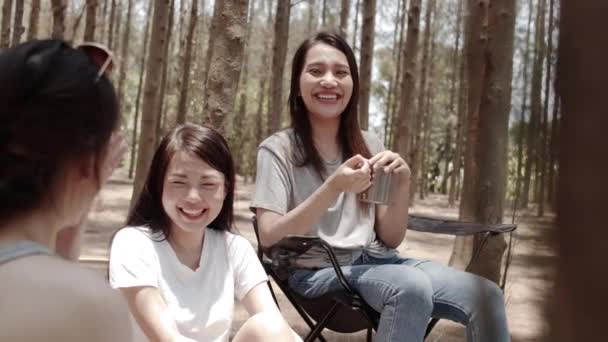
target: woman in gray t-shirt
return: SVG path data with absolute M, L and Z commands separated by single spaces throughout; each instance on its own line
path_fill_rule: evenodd
M 301 43 L 293 58 L 289 106 L 292 123 L 291 128 L 276 133 L 261 143 L 258 153 L 256 189 L 251 206 L 258 216 L 261 244 L 270 246 L 289 234 L 320 236 L 335 248 L 344 273 L 351 284 L 373 308 L 382 313 L 376 337 L 376 341 L 422 341 L 430 317 L 446 318 L 467 325 L 467 341 L 510 341 L 502 292 L 494 283 L 483 278 L 432 262 L 399 256 L 394 249 L 403 242 L 407 227 L 410 172 L 408 165 L 399 154 L 386 150 L 374 136 L 360 130 L 357 119 L 359 83 L 356 61 L 352 50 L 342 38 L 336 34 L 320 33 Z M 302 260 L 300 269 L 290 274 L 289 283 L 294 290 L 307 297 L 316 297 L 342 288 L 333 271 L 319 251 L 311 250 Z M 396 185 L 389 205 L 361 204 L 355 196 L 372 185 L 374 172 L 381 168 L 394 175 Z

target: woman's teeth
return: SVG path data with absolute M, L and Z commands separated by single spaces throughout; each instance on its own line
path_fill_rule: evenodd
M 195 217 L 201 215 L 203 212 L 203 210 L 188 210 L 181 208 L 180 210 L 185 214 L 188 216 Z
M 337 99 L 337 95 L 323 95 L 319 94 L 318 96 L 317 94 L 317 97 L 323 100 L 333 100 Z

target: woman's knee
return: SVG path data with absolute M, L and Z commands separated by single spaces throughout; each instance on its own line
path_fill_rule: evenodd
M 260 312 L 249 318 L 241 327 L 235 336 L 233 342 L 278 341 L 296 341 L 293 333 L 289 326 L 280 313 L 270 312 Z
M 427 307 L 429 313 L 432 308 L 433 289 L 430 279 L 421 271 L 412 267 L 406 266 L 399 266 L 395 265 L 388 270 L 390 272 L 384 272 L 384 277 L 378 280 L 385 286 L 385 291 L 390 292 L 385 296 L 388 305 L 392 301 L 396 304 L 416 307 L 417 310 L 422 310 Z

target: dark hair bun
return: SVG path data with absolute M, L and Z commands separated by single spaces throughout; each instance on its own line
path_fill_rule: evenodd
M 97 80 L 98 66 L 83 52 L 73 48 L 61 40 L 41 40 L 24 43 L 4 51 L 0 55 L 0 115 L 0 219 L 4 220 L 22 211 L 38 207 L 58 174 L 68 161 L 80 159 L 99 154 L 104 148 L 118 120 L 117 100 L 113 86 L 105 76 Z

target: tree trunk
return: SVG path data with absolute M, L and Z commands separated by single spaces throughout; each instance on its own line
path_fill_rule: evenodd
M 307 36 L 308 36 L 312 35 L 315 30 L 316 30 L 317 24 L 315 12 L 316 0 L 309 0 L 308 3 L 308 11 L 307 16 L 308 14 L 307 23 Z
M 408 163 L 412 163 L 411 145 L 413 122 L 413 99 L 415 88 L 415 82 L 416 58 L 418 50 L 418 44 L 419 28 L 421 5 L 421 0 L 411 0 L 409 5 L 408 18 L 408 24 L 405 47 L 402 51 L 403 55 L 402 60 L 403 65 L 400 103 L 399 108 L 396 127 L 398 131 L 394 135 L 393 150 L 398 152 Z
M 164 53 L 166 41 L 170 0 L 156 0 L 154 3 L 154 11 L 150 36 L 151 37 L 149 49 L 149 53 L 146 64 L 146 71 L 142 109 L 141 132 L 139 138 L 136 172 L 133 189 L 133 193 L 130 207 L 132 208 L 138 198 L 148 173 L 150 164 L 156 147 L 155 143 L 156 139 L 155 135 L 158 120 L 156 107 L 162 73 L 161 72 L 165 62 L 164 57 Z
M 326 25 L 326 15 L 327 9 L 326 0 L 320 0 L 322 1 L 321 20 L 321 28 L 324 29 L 325 29 Z M 290 6 L 290 4 L 287 4 L 287 6 Z
M 86 14 L 85 25 L 84 40 L 92 43 L 95 39 L 95 30 L 96 16 L 97 0 L 87 0 L 86 7 L 87 5 Z
M 368 129 L 369 117 L 369 104 L 370 100 L 372 68 L 374 48 L 376 5 L 376 0 L 363 0 L 363 11 L 364 15 L 363 19 L 362 28 L 360 58 L 360 90 L 359 113 L 359 120 L 361 129 L 366 130 Z
M 213 56 L 213 49 L 210 47 L 214 46 L 216 37 L 219 33 L 220 17 L 221 19 L 220 13 L 221 9 L 222 1 L 214 1 L 214 7 L 213 14 L 209 31 L 209 36 L 207 46 L 206 56 L 205 61 L 203 72 L 203 83 L 205 86 L 203 94 L 208 90 L 206 88 L 211 61 Z M 201 116 L 204 123 L 207 120 L 209 113 L 203 112 Z M 203 96 L 203 108 L 207 107 L 206 106 L 206 96 Z
M 111 46 L 112 51 L 121 51 L 120 42 L 121 44 L 120 34 L 122 21 L 122 13 L 123 13 L 120 0 L 118 0 L 117 4 L 116 5 L 116 11 L 114 19 L 114 24 L 113 43 L 112 48 Z
M 487 29 L 489 0 L 485 0 L 478 3 L 473 0 L 468 0 L 466 9 L 468 13 L 465 33 L 466 75 L 466 102 L 467 106 L 466 125 L 463 129 L 466 137 L 466 145 L 464 145 L 464 173 L 462 189 L 462 197 L 459 209 L 459 218 L 471 221 L 476 218 L 473 200 L 475 198 L 478 185 L 479 171 L 476 164 L 476 160 L 479 135 L 478 129 L 479 123 L 479 103 L 482 95 L 485 45 L 487 44 L 488 34 Z M 471 261 L 474 237 L 456 237 L 452 253 L 449 261 L 449 265 L 463 270 Z
M 157 145 L 164 134 L 164 130 L 166 122 L 166 110 L 167 87 L 169 76 L 169 53 L 171 50 L 173 28 L 174 24 L 175 6 L 175 0 L 170 0 L 168 24 L 165 40 L 167 42 L 164 46 L 164 62 L 161 73 L 160 92 L 157 98 L 156 110 L 158 111 L 157 116 L 158 117 L 155 138 L 155 145 Z
M 401 69 L 403 65 L 401 58 L 404 54 L 403 50 L 404 46 L 404 37 L 407 0 L 402 0 L 401 5 L 401 14 L 399 30 L 398 48 L 394 52 L 396 55 L 396 70 L 394 74 L 394 83 L 391 107 L 389 113 L 390 123 L 386 135 L 385 146 L 394 146 L 394 133 L 397 129 L 397 117 L 396 119 L 398 105 L 400 102 L 399 96 L 402 85 Z
M 353 51 L 356 52 L 357 48 L 358 25 L 358 21 L 360 9 L 360 0 L 356 0 L 355 5 L 355 15 L 353 21 L 354 19 L 354 29 L 352 47 Z
M 193 0 L 191 10 L 187 36 L 186 41 L 186 47 L 184 59 L 184 64 L 182 70 L 182 75 L 181 88 L 179 94 L 178 107 L 176 115 L 178 116 L 176 120 L 177 124 L 182 124 L 186 121 L 188 109 L 187 105 L 190 82 L 190 70 L 192 62 L 193 46 L 194 34 L 198 18 L 198 0 Z
M 429 114 L 427 110 L 427 93 L 427 80 L 429 65 L 429 59 L 431 36 L 432 17 L 434 8 L 435 0 L 430 0 L 426 2 L 425 21 L 425 26 L 423 38 L 421 67 L 420 74 L 420 80 L 418 88 L 418 98 L 416 114 L 412 116 L 412 120 L 414 128 L 413 133 L 413 141 L 410 166 L 411 170 L 410 203 L 413 204 L 415 191 L 416 192 L 418 188 L 421 192 L 423 187 L 419 187 L 420 181 L 420 174 L 422 158 L 422 153 L 424 146 L 422 139 L 423 133 L 423 124 L 425 116 Z M 423 178 L 426 172 L 422 172 Z
M 249 80 L 250 77 L 249 72 L 250 61 L 249 57 L 251 53 L 250 44 L 251 31 L 253 26 L 253 19 L 255 11 L 254 3 L 252 0 L 248 11 L 247 26 L 245 40 L 243 63 L 239 84 L 240 92 L 240 100 L 232 122 L 232 132 L 242 132 L 239 134 L 233 134 L 229 142 L 235 161 L 235 171 L 239 174 L 244 175 L 243 165 L 247 163 L 247 159 L 243 154 L 243 147 L 245 144 L 245 140 L 249 138 L 249 133 L 253 134 L 251 129 L 248 129 L 248 119 L 247 112 Z
M 551 127 L 551 134 L 549 146 L 550 152 L 550 158 L 548 174 L 548 190 L 547 196 L 550 204 L 554 209 L 556 206 L 556 200 L 555 187 L 557 175 L 557 164 L 556 166 L 558 154 L 558 142 L 559 138 L 558 133 L 558 128 L 560 120 L 559 116 L 560 108 L 560 100 L 554 87 L 555 95 L 556 93 L 555 102 L 553 107 L 553 111 Z
M 457 92 L 457 82 L 459 74 L 459 58 L 461 49 L 460 44 L 462 32 L 462 4 L 464 0 L 458 0 L 456 26 L 456 34 L 454 51 L 452 59 L 452 70 L 450 82 L 450 97 L 448 110 L 450 114 L 456 116 L 456 123 L 452 125 L 455 130 L 455 145 L 454 153 L 452 157 L 453 165 L 448 181 L 449 185 L 448 198 L 448 203 L 449 207 L 455 206 L 456 180 L 460 172 L 460 163 L 458 159 L 460 156 L 460 148 L 459 144 L 460 136 L 460 128 L 462 124 L 460 113 L 456 107 L 455 102 L 461 99 L 454 99 Z M 452 138 L 452 131 L 450 131 L 450 141 Z
M 392 122 L 391 112 L 392 104 L 394 100 L 394 90 L 396 86 L 395 84 L 397 81 L 395 72 L 390 76 L 385 105 L 384 114 L 384 125 L 383 129 L 384 133 L 384 145 L 389 147 L 390 135 L 390 126 Z M 400 41 L 400 27 L 402 15 L 401 12 L 403 1 L 400 0 L 395 19 L 395 29 L 393 33 L 392 51 L 391 60 L 395 68 L 399 68 L 396 65 L 399 53 Z
M 429 157 L 431 146 L 430 146 L 433 123 L 433 119 L 434 113 L 432 105 L 434 95 L 433 91 L 434 87 L 433 80 L 434 82 L 435 67 L 434 58 L 437 44 L 434 37 L 437 31 L 437 27 L 433 27 L 431 33 L 430 42 L 431 40 L 431 48 L 429 54 L 429 58 L 428 85 L 425 91 L 425 107 L 422 115 L 418 118 L 421 122 L 424 118 L 423 128 L 421 130 L 423 133 L 423 139 L 419 139 L 417 143 L 418 146 L 414 152 L 419 155 L 415 157 L 418 161 L 417 163 L 421 169 L 422 173 L 422 176 L 420 180 L 421 187 L 419 192 L 421 195 L 421 200 L 425 198 L 429 190 L 428 181 Z M 435 13 L 435 2 L 433 2 L 431 11 Z M 414 193 L 410 191 L 410 197 L 413 202 Z M 436 22 L 433 18 L 433 26 L 436 26 Z
M 350 6 L 350 0 L 341 0 L 340 22 L 340 28 L 339 26 L 340 33 L 345 40 L 347 39 L 348 27 L 349 14 Z
M 40 0 L 32 0 L 29 21 L 27 39 L 28 41 L 33 39 L 38 36 L 38 31 L 40 12 Z
M 114 36 L 115 17 L 116 13 L 116 0 L 111 0 L 110 11 L 110 15 L 108 21 L 109 21 L 108 25 L 108 47 L 113 50 Z
M 79 31 L 81 21 L 84 16 L 85 18 L 85 14 L 87 9 L 87 5 L 85 2 L 80 9 L 76 18 L 73 20 L 72 25 L 71 33 L 70 37 L 72 37 L 72 40 L 76 40 L 77 35 Z
M 214 21 L 218 22 L 218 33 L 213 43 L 208 48 L 214 50 L 208 76 L 205 94 L 205 106 L 204 111 L 207 115 L 207 122 L 224 134 L 226 118 L 234 111 L 234 105 L 237 93 L 238 83 L 241 70 L 246 31 L 248 0 L 222 0 L 218 12 L 214 13 Z
M 10 46 L 11 30 L 11 19 L 13 3 L 13 0 L 4 0 L 2 8 L 2 21 L 0 29 L 0 49 L 8 48 Z
M 549 297 L 556 299 L 553 305 L 546 305 L 551 325 L 550 341 L 562 342 L 571 341 L 608 341 L 608 331 L 605 326 L 608 294 L 605 290 L 608 279 L 608 263 L 606 257 L 606 242 L 608 238 L 608 230 L 604 229 L 606 222 L 603 214 L 608 212 L 608 202 L 605 197 L 608 192 L 608 155 L 597 148 L 606 145 L 606 128 L 608 124 L 605 83 L 608 78 L 608 46 L 605 34 L 608 30 L 606 15 L 608 11 L 608 2 L 603 0 L 589 1 L 561 1 L 558 75 L 562 109 L 560 144 L 557 232 L 555 237 L 558 244 L 559 255 L 554 293 Z
M 274 43 L 272 63 L 272 77 L 270 85 L 269 112 L 268 128 L 267 133 L 268 135 L 280 129 L 282 114 L 284 106 L 283 97 L 283 80 L 289 33 L 290 9 L 290 5 L 288 1 L 282 1 L 278 0 L 275 18 L 274 35 Z
M 53 15 L 53 20 L 52 37 L 61 39 L 64 37 L 65 29 L 65 13 L 67 5 L 67 0 L 51 0 L 52 11 Z
M 20 43 L 22 34 L 25 32 L 25 28 L 23 25 L 24 1 L 17 0 L 15 4 L 15 10 L 13 24 L 13 34 L 11 42 L 11 46 L 18 45 Z
M 448 205 L 451 207 L 455 206 L 455 202 L 459 197 L 461 186 L 461 179 L 460 175 L 462 167 L 463 154 L 465 142 L 465 130 L 467 126 L 467 117 L 466 102 L 467 95 L 466 84 L 467 84 L 465 75 L 466 63 L 464 48 L 461 50 L 459 66 L 459 78 L 458 103 L 456 133 L 456 145 L 454 153 L 454 166 L 450 183 L 450 189 L 448 197 Z
M 467 160 L 465 167 L 465 184 L 461 206 L 461 219 L 481 223 L 502 223 L 504 201 L 507 177 L 508 123 L 510 108 L 514 32 L 516 11 L 515 0 L 493 0 L 490 7 L 478 6 L 470 21 L 468 41 L 470 82 L 469 111 L 471 117 L 476 119 L 469 121 L 469 130 L 467 150 L 471 147 L 473 154 L 467 153 L 468 158 L 473 157 L 473 160 Z M 499 284 L 501 274 L 502 258 L 507 243 L 501 234 L 489 238 L 477 261 L 472 265 L 471 272 L 483 276 Z M 477 24 L 484 23 L 483 18 L 486 14 L 489 25 L 485 27 L 487 39 L 478 40 L 478 35 L 483 32 Z M 474 249 L 481 241 L 481 236 L 475 236 Z M 471 10 L 478 0 L 470 0 Z M 467 182 L 471 178 L 476 178 L 476 182 Z
M 532 72 L 531 97 L 531 105 L 530 120 L 527 135 L 527 157 L 525 167 L 521 200 L 520 207 L 525 209 L 528 205 L 531 179 L 533 168 L 533 163 L 537 161 L 538 133 L 540 121 L 542 77 L 543 70 L 542 69 L 544 58 L 544 18 L 545 0 L 540 0 L 538 7 L 535 30 L 535 44 L 534 42 L 535 57 Z
M 528 72 L 530 48 L 529 49 L 530 35 L 530 31 L 532 19 L 533 7 L 533 2 L 529 0 L 528 13 L 528 20 L 525 39 L 525 50 L 523 59 L 522 76 L 523 80 L 522 103 L 520 111 L 520 120 L 519 125 L 520 129 L 518 137 L 517 149 L 517 159 L 516 180 L 514 204 L 516 206 L 520 203 L 521 189 L 523 179 L 523 175 L 521 174 L 523 166 L 523 159 L 524 139 L 526 128 L 525 115 L 528 96 Z
M 128 64 L 128 57 L 131 25 L 132 15 L 133 0 L 127 0 L 127 17 L 124 31 L 123 31 L 121 55 L 121 63 L 119 80 L 118 84 L 118 88 L 119 100 L 124 114 L 125 109 L 124 84 L 125 82 Z M 125 114 L 122 115 L 125 117 Z
M 548 120 L 549 102 L 551 84 L 552 62 L 553 64 L 552 54 L 553 46 L 552 42 L 553 28 L 553 18 L 554 0 L 548 0 L 550 9 L 549 12 L 549 21 L 547 35 L 546 65 L 545 84 L 545 90 L 543 110 L 542 128 L 540 150 L 540 176 L 539 180 L 540 186 L 538 201 L 538 207 L 537 216 L 544 216 L 545 195 L 546 178 L 549 155 L 549 143 L 548 128 L 549 124 Z
M 137 153 L 137 148 L 136 148 L 138 132 L 140 105 L 140 100 L 143 86 L 144 76 L 144 67 L 146 64 L 147 49 L 150 31 L 149 28 L 151 13 L 152 15 L 153 4 L 149 4 L 147 10 L 143 41 L 142 45 L 141 60 L 139 64 L 140 67 L 137 93 L 135 103 L 135 112 L 133 118 L 133 131 L 131 143 L 131 155 L 128 176 L 132 180 L 135 164 L 135 156 Z

